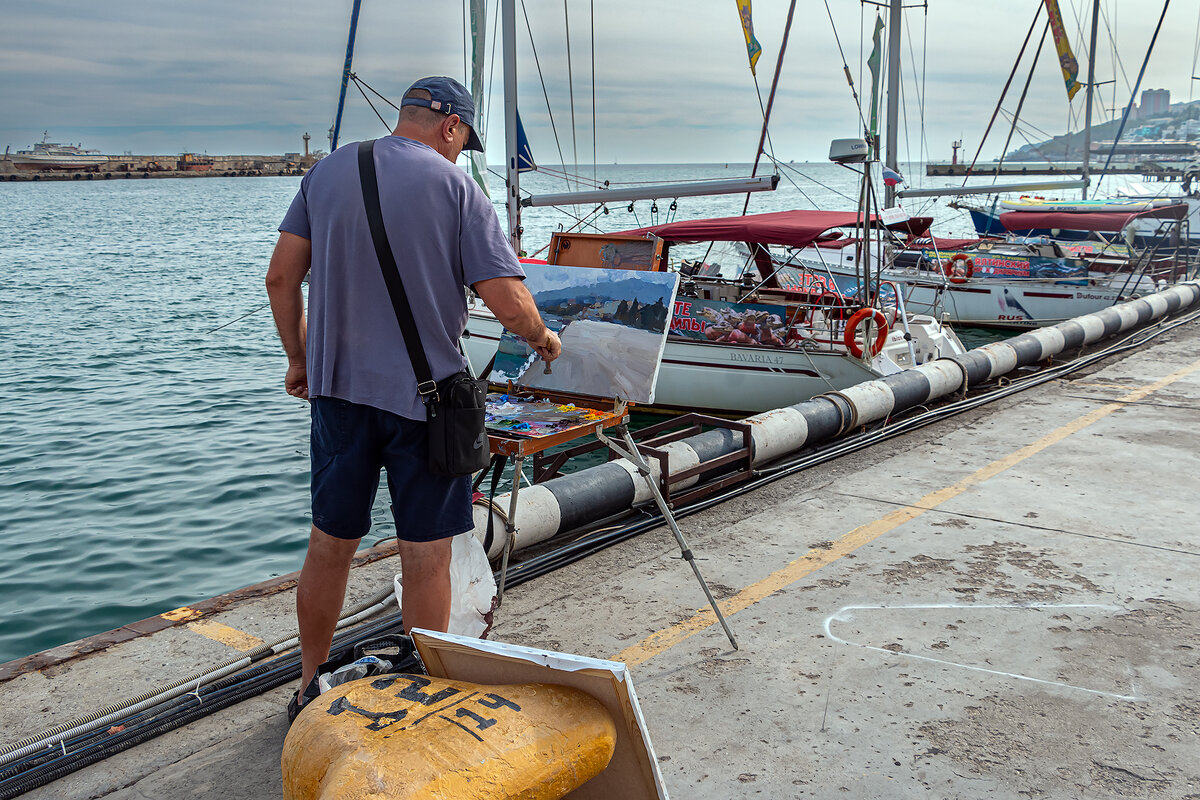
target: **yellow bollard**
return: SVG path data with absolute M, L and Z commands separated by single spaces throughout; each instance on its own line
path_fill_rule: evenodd
M 285 800 L 467 800 L 471 798 L 543 800 L 559 799 L 604 770 L 615 751 L 616 731 L 612 718 L 600 702 L 578 689 L 548 684 L 489 686 L 415 675 L 387 675 L 350 682 L 327 692 L 308 703 L 287 734 L 281 760 Z

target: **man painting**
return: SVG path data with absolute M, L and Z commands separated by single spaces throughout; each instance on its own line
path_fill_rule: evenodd
M 449 618 L 451 537 L 472 529 L 470 477 L 447 478 L 428 471 L 425 412 L 374 248 L 363 203 L 355 143 L 338 149 L 309 170 L 283 221 L 265 282 L 288 364 L 284 387 L 289 394 L 309 400 L 311 408 L 312 527 L 296 598 L 303 666 L 301 687 L 305 687 L 326 658 L 342 606 L 351 559 L 368 530 L 381 467 L 386 469 L 405 583 L 402 613 L 405 626 L 445 631 Z M 502 231 L 491 203 L 467 174 L 453 165 L 463 148 L 481 150 L 470 93 L 453 78 L 437 77 L 419 80 L 405 93 L 396 129 L 373 145 L 384 222 L 434 381 L 461 371 L 466 364 L 457 344 L 467 324 L 466 287 L 472 288 L 505 327 L 526 339 L 549 362 L 562 350 L 557 336 L 545 327 L 523 282 L 524 274 Z M 305 317 L 301 285 L 309 274 L 308 313 Z M 298 697 L 288 711 L 294 716 L 306 698 Z

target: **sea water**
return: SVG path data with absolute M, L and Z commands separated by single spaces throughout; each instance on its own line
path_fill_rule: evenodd
M 285 177 L 0 183 L 0 512 L 5 558 L 0 561 L 0 661 L 16 658 L 298 569 L 304 557 L 308 525 L 308 404 L 283 392 L 285 362 L 266 303 L 264 277 L 278 225 L 300 181 Z M 779 191 L 752 196 L 751 213 L 801 208 L 853 209 L 857 176 L 831 164 L 786 166 Z M 745 195 L 640 202 L 614 205 L 595 222 L 609 232 L 676 219 L 741 214 Z M 595 174 L 616 184 L 746 176 L 749 164 L 604 166 Z M 524 216 L 526 250 L 532 255 L 548 243 L 551 231 L 569 227 L 594 207 L 531 209 Z M 394 532 L 382 491 L 363 547 L 386 539 Z M 534 192 L 562 192 L 579 184 L 563 178 L 533 175 L 525 182 Z M 967 233 L 969 222 L 957 215 L 940 220 L 940 233 Z M 502 183 L 492 176 L 493 196 L 502 197 Z

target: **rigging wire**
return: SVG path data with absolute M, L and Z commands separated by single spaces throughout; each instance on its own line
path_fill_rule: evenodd
M 496 44 L 498 32 L 501 26 L 498 24 L 493 24 L 493 36 L 489 60 L 488 93 L 487 91 L 488 102 L 485 106 L 485 115 L 484 119 L 485 127 L 489 118 L 490 110 L 493 105 L 493 98 L 495 82 L 494 76 L 495 60 L 497 49 Z M 499 6 L 500 0 L 496 0 L 494 7 L 494 12 L 492 18 L 494 21 L 499 19 Z
M 593 173 L 592 177 L 593 183 L 597 183 L 597 144 L 595 70 L 595 27 L 594 0 L 589 0 L 589 7 L 590 23 L 589 27 L 591 40 L 591 68 L 590 72 L 591 82 L 591 95 L 592 107 L 591 112 Z
M 573 157 L 573 166 L 578 169 L 577 128 L 576 124 L 573 85 L 573 65 L 571 53 L 569 18 L 567 0 L 563 1 L 567 64 L 567 71 L 569 95 Z M 576 186 L 578 190 L 578 181 Z M 563 166 L 565 171 L 565 163 Z
M 919 164 L 928 160 L 925 118 L 925 76 L 928 18 L 928 9 L 926 3 L 923 7 L 925 12 L 922 51 L 922 65 L 920 82 L 918 85 L 916 77 L 918 73 L 914 53 L 914 48 L 910 46 L 908 50 L 912 65 L 914 89 L 917 98 L 920 129 L 919 149 L 915 160 Z M 905 136 L 910 162 L 912 162 L 912 153 L 908 135 L 906 105 L 904 105 L 906 123 Z M 911 31 L 909 27 L 907 15 L 903 17 L 906 35 L 911 44 L 912 38 Z
M 521 0 L 521 7 L 525 22 L 540 82 L 542 87 L 552 131 L 561 164 L 565 167 L 565 159 L 560 141 L 545 82 L 532 32 L 532 27 L 528 15 L 524 0 Z M 568 179 L 567 184 L 569 190 L 570 184 Z
M 1026 129 L 1042 136 L 1043 138 L 1048 139 L 1053 138 L 1054 135 L 1049 133 L 1027 120 L 1020 120 L 1020 125 Z M 1012 115 L 1002 108 L 1000 113 L 1008 119 L 1012 119 Z
M 1039 3 L 1035 10 L 1035 14 L 1009 76 L 1005 83 L 995 109 L 978 146 L 977 151 L 965 173 L 962 185 L 966 186 L 967 182 L 972 176 L 975 167 L 984 145 L 1010 87 L 1026 48 L 1039 20 L 1043 5 Z
M 851 93 L 857 115 L 864 131 L 866 130 L 866 121 L 862 112 L 861 103 L 852 74 L 847 62 L 842 44 L 833 19 L 828 0 L 824 0 L 824 4 L 838 50 L 843 63 L 842 69 Z
M 575 220 L 575 224 L 565 230 L 565 232 L 570 232 L 581 228 L 586 225 L 598 232 L 602 232 L 600 228 L 592 222 L 592 218 L 602 215 L 605 211 L 605 206 L 601 204 L 583 217 L 578 217 L 567 212 L 563 209 L 556 207 L 555 208 L 565 215 Z M 530 258 L 536 258 L 543 253 L 549 250 L 552 242 L 548 242 L 543 247 L 528 256 Z
M 249 317 L 267 307 L 271 304 L 268 302 L 260 305 L 243 315 L 235 319 L 231 320 L 205 332 L 206 335 L 213 333 Z
M 806 174 L 792 164 L 779 161 L 772 156 L 768 156 L 777 167 L 794 172 L 801 177 L 847 200 L 857 202 L 857 198 L 853 197 Z M 819 205 L 814 207 L 820 208 Z
M 1126 89 L 1132 91 L 1128 76 L 1116 45 L 1116 38 L 1113 32 L 1113 26 L 1115 19 L 1112 25 L 1102 4 L 1101 9 L 1101 18 L 1105 25 L 1111 44 L 1113 61 L 1116 67 L 1120 69 L 1121 76 L 1125 83 Z M 1115 79 L 1115 70 L 1114 70 L 1113 93 L 1113 102 L 1115 111 L 1117 89 Z
M 929 156 L 928 141 L 926 136 L 925 117 L 925 104 L 927 100 L 927 82 L 928 26 L 928 6 L 927 2 L 924 6 L 922 49 L 921 90 L 921 147 L 924 160 L 928 162 Z
M 355 85 L 369 105 L 386 129 L 390 132 L 392 128 L 383 117 L 380 113 L 364 90 L 355 74 L 351 72 L 350 78 L 354 81 Z
M 1200 56 L 1200 9 L 1198 9 L 1196 31 L 1194 35 L 1194 39 L 1196 43 L 1194 48 L 1192 65 L 1189 83 L 1189 104 L 1192 100 L 1194 83 L 1197 79 L 1196 72 L 1197 61 Z
M 548 175 L 552 177 L 560 177 L 568 180 L 573 179 L 576 181 L 576 189 L 581 182 L 591 182 L 591 179 L 576 172 L 557 170 L 543 165 L 537 168 L 538 173 Z M 589 188 L 605 188 L 605 182 L 596 182 L 590 184 Z
M 1144 76 L 1145 71 L 1154 48 L 1165 17 L 1170 4 L 1170 0 L 1164 0 L 1163 8 L 1155 28 L 1140 69 L 1128 103 L 1123 113 L 1121 121 L 1106 159 L 1105 164 L 1097 181 L 1097 194 L 1101 184 L 1106 176 L 1117 146 L 1125 127 Z
M 813 208 L 818 210 L 822 207 L 814 201 L 800 186 L 791 176 L 785 172 L 780 173 L 804 198 Z M 783 166 L 772 156 L 768 156 L 777 167 Z
M 796 0 L 791 0 L 782 40 L 766 108 L 764 115 L 764 119 L 751 176 L 757 175 L 757 170 L 761 157 L 764 153 L 764 144 L 766 140 L 769 127 L 769 121 L 787 48 L 791 28 L 793 23 Z M 742 214 L 746 214 L 752 193 L 747 192 Z
M 900 94 L 900 99 L 899 106 L 903 117 L 904 139 L 905 151 L 911 161 L 912 156 L 912 151 L 909 133 L 909 126 L 907 112 L 907 103 L 904 102 L 905 94 L 904 82 L 901 79 L 898 83 Z M 897 168 L 900 163 L 899 155 L 897 152 Z
M 360 78 L 355 73 L 351 73 L 350 78 L 365 87 L 385 103 L 398 112 L 400 109 L 391 101 Z
M 1044 152 L 1035 145 L 1039 144 L 1025 132 L 1021 127 L 1032 127 L 1027 124 L 1022 122 L 1018 127 L 1018 121 L 1016 117 L 1009 112 L 1002 109 L 1001 113 L 1004 118 L 1013 122 L 1015 128 L 1015 132 L 1032 148 L 1034 153 L 1043 160 L 1046 164 L 1053 164 L 1058 163 L 1053 160 Z M 1047 136 L 1044 138 L 1053 138 Z
M 1047 19 L 1038 47 L 1035 52 L 1029 72 L 1015 111 L 1012 116 L 1012 123 L 1004 145 L 1001 150 L 1000 158 L 993 175 L 993 186 L 999 177 L 1002 166 L 1007 155 L 1012 136 L 1017 127 L 1018 120 L 1046 41 L 1047 36 L 1050 31 L 1050 21 Z
M 860 50 L 857 64 L 859 73 L 858 79 L 860 85 L 865 85 L 865 79 L 864 70 L 867 69 L 866 60 L 866 4 L 860 1 L 860 25 L 859 38 Z M 863 125 L 864 135 L 868 135 L 869 132 L 864 121 Z M 872 86 L 872 96 L 874 96 L 874 89 Z M 828 12 L 828 4 L 826 0 L 826 6 Z M 870 110 L 874 112 L 874 108 Z

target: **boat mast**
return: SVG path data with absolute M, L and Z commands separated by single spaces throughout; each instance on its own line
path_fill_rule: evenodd
M 502 0 L 501 11 L 503 61 L 506 161 L 506 205 L 510 242 L 517 254 L 521 254 L 521 207 L 519 195 L 518 150 L 516 49 L 516 31 L 515 0 Z
M 361 2 L 361 0 L 354 0 L 350 25 L 346 55 L 342 76 L 339 99 L 335 121 L 330 133 L 330 153 L 337 149 L 346 93 L 351 72 L 353 52 Z
M 888 59 L 887 73 L 888 79 L 886 122 L 886 136 L 885 165 L 898 173 L 898 120 L 899 112 L 901 27 L 902 0 L 890 0 L 889 22 Z M 892 208 L 896 202 L 896 189 L 885 182 L 884 191 L 884 208 Z
M 504 77 L 506 160 L 506 207 L 509 223 L 509 239 L 515 251 L 520 255 L 522 234 L 521 209 L 527 207 L 589 203 L 623 202 L 643 199 L 740 193 L 776 190 L 779 180 L 779 174 L 731 180 L 693 181 L 675 184 L 657 184 L 626 189 L 603 189 L 520 197 L 518 168 L 520 151 L 519 128 L 517 113 L 516 30 L 515 0 L 500 0 Z
M 1085 129 L 1081 176 L 1084 185 L 1081 190 L 1081 199 L 1086 200 L 1088 195 L 1090 151 L 1091 141 L 1091 125 L 1093 101 L 1098 21 L 1100 13 L 1100 0 L 1094 0 L 1092 13 L 1090 41 L 1088 59 L 1088 74 L 1086 90 Z

